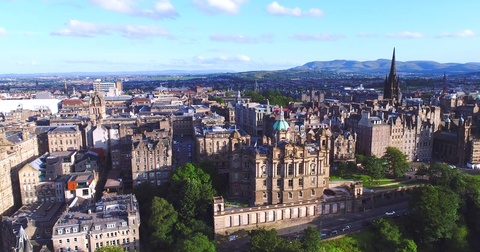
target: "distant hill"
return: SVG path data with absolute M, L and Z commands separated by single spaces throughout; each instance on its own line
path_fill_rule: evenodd
M 327 71 L 332 71 L 340 73 L 379 73 L 388 74 L 392 60 L 384 59 L 379 59 L 374 61 L 360 61 L 344 60 L 322 61 L 315 61 L 307 63 L 301 66 L 294 67 L 290 70 L 304 70 Z M 396 70 L 400 73 L 412 73 L 435 74 L 446 72 L 449 74 L 458 74 L 474 72 L 480 72 L 480 63 L 440 63 L 433 61 L 396 61 Z

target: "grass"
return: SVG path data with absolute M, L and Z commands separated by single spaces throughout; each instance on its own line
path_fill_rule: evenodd
M 361 231 L 352 235 L 346 236 L 342 238 L 330 240 L 322 242 L 322 248 L 325 248 L 324 251 L 347 252 L 366 252 L 375 251 L 372 245 L 376 242 L 372 232 L 365 230 L 366 231 Z
M 373 186 L 368 188 L 375 189 L 391 189 L 400 187 L 404 186 L 413 185 L 417 185 L 426 184 L 429 182 L 422 180 L 404 180 L 406 181 L 401 181 L 395 184 L 384 186 Z

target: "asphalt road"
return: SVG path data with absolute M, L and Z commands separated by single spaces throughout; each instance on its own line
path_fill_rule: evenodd
M 287 238 L 291 238 L 298 237 L 303 231 L 305 229 L 310 226 L 316 227 L 318 230 L 327 234 L 325 239 L 332 239 L 347 234 L 358 231 L 364 228 L 363 223 L 366 221 L 371 221 L 383 217 L 387 217 L 385 213 L 388 211 L 395 211 L 397 215 L 402 216 L 407 211 L 408 205 L 407 201 L 380 207 L 370 210 L 364 212 L 336 215 L 320 218 L 310 223 L 281 229 L 277 229 L 278 235 Z M 217 245 L 217 251 L 247 251 L 248 247 L 249 237 L 243 237 L 232 241 L 222 243 Z M 349 224 L 350 229 L 345 231 L 341 229 Z M 329 234 L 334 230 L 337 230 L 337 234 L 333 235 Z

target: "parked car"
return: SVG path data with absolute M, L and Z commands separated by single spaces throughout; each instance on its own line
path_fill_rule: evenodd
M 392 211 L 388 211 L 385 213 L 387 216 L 391 216 L 395 215 L 396 212 L 393 210 Z
M 338 233 L 338 231 L 336 230 L 332 230 L 330 233 L 330 235 L 337 235 Z
M 350 230 L 351 226 L 349 225 L 347 225 L 342 228 L 342 232 L 344 232 Z
M 321 233 L 321 238 L 326 238 L 327 236 L 328 235 L 324 232 Z

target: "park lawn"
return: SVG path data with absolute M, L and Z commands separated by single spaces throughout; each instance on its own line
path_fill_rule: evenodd
M 325 248 L 324 251 L 341 252 L 371 252 L 375 251 L 373 245 L 375 242 L 375 238 L 370 230 L 364 230 L 366 231 L 361 231 L 352 235 L 347 236 L 337 239 L 330 240 L 322 242 L 322 248 Z
M 423 180 L 406 180 L 395 184 L 384 186 L 372 186 L 368 188 L 373 189 L 391 189 L 400 187 L 404 186 L 413 185 L 418 185 L 427 184 L 430 182 Z
M 397 182 L 399 182 L 399 180 L 391 179 L 378 179 L 380 180 L 369 181 L 371 180 L 363 181 L 363 186 L 365 187 L 369 187 L 380 186 Z

